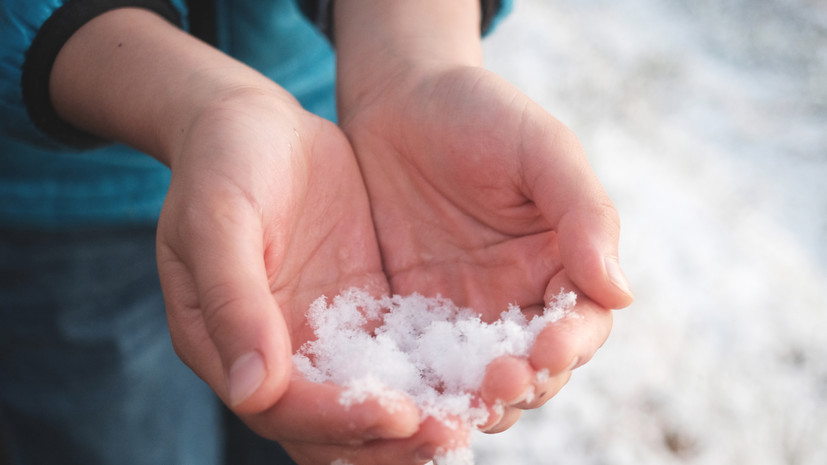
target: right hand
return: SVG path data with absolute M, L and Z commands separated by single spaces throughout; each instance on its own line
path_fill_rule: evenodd
M 280 441 L 302 465 L 327 464 L 340 457 L 354 463 L 418 463 L 417 451 L 451 443 L 451 432 L 419 423 L 419 409 L 407 402 L 393 413 L 371 401 L 345 408 L 338 401 L 340 388 L 310 383 L 291 371 L 293 351 L 312 336 L 304 315 L 311 301 L 323 294 L 330 296 L 355 285 L 378 295 L 388 292 L 363 181 L 347 139 L 333 124 L 304 111 L 288 93 L 257 72 L 187 34 L 148 10 L 120 7 L 86 22 L 64 45 L 53 65 L 49 92 L 56 111 L 68 123 L 99 136 L 131 145 L 170 166 L 173 177 L 158 225 L 157 256 L 173 345 L 182 360 L 237 414 L 260 435 Z
M 181 359 L 214 389 L 220 398 L 259 434 L 279 441 L 302 464 L 327 464 L 340 457 L 357 464 L 420 463 L 431 457 L 417 457 L 423 447 L 433 449 L 461 435 L 429 421 L 420 429 L 418 408 L 410 401 L 403 402 L 392 412 L 375 400 L 346 408 L 339 403 L 340 387 L 311 383 L 291 370 L 291 354 L 313 336 L 304 316 L 311 302 L 321 295 L 333 296 L 351 286 L 369 289 L 376 296 L 389 291 L 382 269 L 365 189 L 353 154 L 344 135 L 333 124 L 303 110 L 290 98 L 243 90 L 210 106 L 188 129 L 179 153 L 171 156 L 172 181 L 158 227 L 158 261 L 173 343 Z

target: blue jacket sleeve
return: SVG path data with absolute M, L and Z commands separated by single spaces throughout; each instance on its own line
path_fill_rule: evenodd
M 54 60 L 63 45 L 73 33 L 91 19 L 107 11 L 122 7 L 142 7 L 156 12 L 176 24 L 181 24 L 184 8 L 182 0 L 0 0 L 0 67 L 0 130 L 5 136 L 43 147 L 56 148 L 85 148 L 101 144 L 100 140 L 71 126 L 60 119 L 55 112 L 48 93 L 49 78 Z

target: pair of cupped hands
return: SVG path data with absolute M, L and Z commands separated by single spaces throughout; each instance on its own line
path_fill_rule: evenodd
M 496 433 L 513 425 L 522 410 L 541 406 L 567 382 L 573 369 L 589 360 L 609 335 L 613 309 L 627 306 L 633 299 L 618 262 L 619 219 L 573 133 L 517 89 L 478 64 L 478 16 L 470 14 L 479 2 L 375 2 L 365 9 L 359 1 L 337 5 L 338 92 L 339 126 L 305 111 L 289 93 L 253 70 L 178 30 L 154 14 L 138 9 L 117 9 L 95 18 L 78 30 L 60 51 L 51 73 L 50 96 L 59 115 L 77 127 L 139 148 L 171 167 L 172 179 L 158 224 L 157 257 L 173 344 L 180 358 L 259 435 L 279 441 L 301 465 L 329 464 L 340 458 L 356 465 L 425 463 L 438 451 L 464 446 L 468 433 L 421 416 L 412 401 L 386 408 L 377 399 L 346 407 L 339 402 L 342 387 L 309 382 L 292 368 L 292 354 L 314 335 L 304 316 L 312 301 L 356 286 L 376 295 L 441 295 L 478 312 L 490 323 L 513 302 L 529 314 L 539 312 L 561 289 L 577 292 L 576 318 L 566 318 L 542 330 L 526 358 L 503 357 L 490 364 L 476 397 L 493 412 L 483 430 Z
M 158 227 L 158 260 L 174 345 L 181 358 L 257 433 L 279 441 L 302 464 L 330 463 L 339 457 L 355 464 L 423 463 L 439 449 L 457 447 L 465 435 L 431 419 L 421 422 L 416 405 L 406 403 L 390 410 L 373 400 L 347 407 L 339 403 L 340 387 L 309 382 L 291 368 L 291 354 L 313 336 L 304 316 L 309 304 L 321 295 L 333 296 L 354 285 L 376 294 L 439 294 L 478 311 L 490 322 L 512 302 L 529 314 L 537 312 L 562 289 L 577 292 L 576 319 L 568 318 L 541 331 L 527 359 L 509 357 L 496 360 L 488 369 L 478 397 L 484 404 L 506 406 L 481 429 L 494 433 L 511 427 L 523 409 L 540 407 L 566 383 L 573 369 L 590 359 L 609 335 L 612 309 L 627 306 L 632 298 L 617 259 L 619 224 L 616 210 L 590 168 L 577 138 L 550 114 L 495 74 L 476 67 L 440 67 L 407 71 L 341 108 L 339 127 L 304 110 L 294 100 L 249 89 L 239 89 L 193 123 L 172 168 L 172 182 Z M 523 395 L 531 385 L 539 395 L 529 402 Z M 547 369 L 548 379 L 536 374 Z

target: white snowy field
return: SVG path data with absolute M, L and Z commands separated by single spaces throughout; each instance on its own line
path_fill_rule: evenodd
M 514 428 L 495 436 L 476 435 L 474 446 L 478 465 L 618 465 L 677 464 L 822 465 L 827 463 L 827 3 L 820 0 L 622 0 L 516 0 L 516 10 L 485 42 L 487 64 L 531 96 L 578 133 L 595 167 L 622 217 L 621 260 L 638 297 L 632 307 L 615 313 L 615 327 L 607 343 L 590 363 L 576 371 L 567 388 L 541 409 L 527 413 Z

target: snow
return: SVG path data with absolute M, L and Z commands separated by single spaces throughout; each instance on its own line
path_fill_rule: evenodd
M 477 464 L 656 465 L 733 463 L 819 465 L 827 463 L 827 4 L 805 0 L 681 0 L 669 3 L 651 0 L 517 0 L 515 10 L 485 42 L 487 65 L 526 92 L 578 134 L 597 173 L 614 200 L 623 221 L 621 262 L 638 299 L 629 309 L 616 312 L 613 333 L 594 359 L 574 372 L 571 382 L 543 408 L 526 413 L 511 430 L 473 441 Z
M 309 323 L 316 338 L 304 344 L 294 356 L 295 366 L 308 380 L 319 383 L 331 382 L 346 388 L 340 398 L 341 405 L 350 406 L 374 397 L 391 412 L 406 395 L 413 399 L 421 409 L 423 419 L 432 417 L 452 427 L 466 426 L 466 431 L 481 425 L 489 418 L 487 408 L 475 405 L 488 363 L 504 355 L 527 357 L 537 335 L 546 327 L 566 317 L 578 317 L 572 310 L 576 302 L 575 293 L 562 291 L 551 300 L 543 313 L 528 320 L 517 305 L 512 305 L 493 323 L 485 323 L 472 309 L 456 307 L 449 299 L 427 298 L 419 294 L 375 298 L 365 291 L 354 288 L 334 297 L 330 303 L 324 295 L 314 302 L 307 313 Z M 439 452 L 436 462 L 442 465 L 469 465 L 473 463 L 471 450 L 456 449 Z M 533 397 L 533 391 L 526 395 Z

